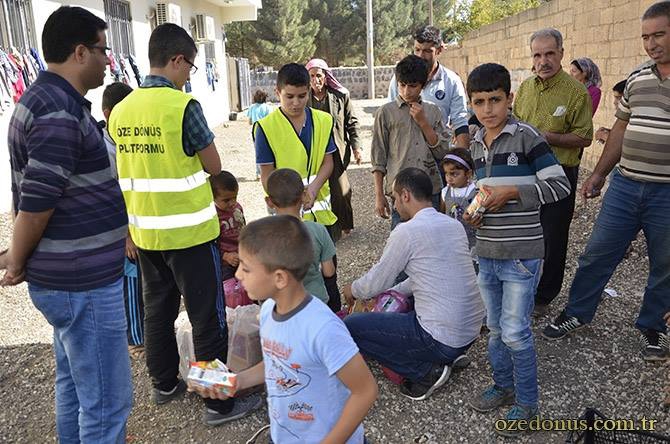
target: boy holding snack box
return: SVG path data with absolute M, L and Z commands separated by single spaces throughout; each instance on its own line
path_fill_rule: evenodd
M 239 253 L 240 264 L 236 276 L 245 287 L 250 297 L 255 300 L 267 299 L 261 308 L 260 323 L 263 362 L 236 375 L 220 373 L 217 386 L 191 380 L 191 389 L 206 397 L 224 399 L 246 388 L 266 383 L 272 443 L 336 443 L 363 444 L 365 440 L 362 421 L 376 399 L 378 389 L 374 379 L 342 321 L 325 305 L 306 292 L 302 281 L 313 259 L 312 242 L 306 227 L 298 218 L 287 215 L 278 215 L 254 221 L 247 225 L 240 234 Z
M 476 249 L 480 262 L 478 280 L 479 288 L 487 310 L 487 325 L 490 330 L 488 352 L 493 372 L 494 384 L 470 402 L 472 408 L 480 412 L 489 412 L 506 405 L 514 405 L 505 416 L 504 421 L 529 420 L 539 415 L 536 354 L 530 325 L 535 291 L 541 275 L 544 252 L 543 232 L 540 223 L 540 206 L 568 197 L 570 184 L 546 141 L 535 128 L 510 116 L 508 111 L 513 99 L 509 72 L 501 65 L 489 63 L 475 68 L 468 77 L 467 89 L 475 114 L 483 126 L 476 134 L 470 148 L 474 160 L 478 187 L 482 191 L 475 198 L 464 216 L 464 220 L 478 227 Z M 508 437 L 516 435 L 508 427 L 499 431 Z

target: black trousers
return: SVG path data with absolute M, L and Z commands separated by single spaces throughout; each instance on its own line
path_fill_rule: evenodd
M 225 316 L 225 306 L 221 274 L 221 265 L 219 251 L 214 241 L 184 249 L 160 251 L 139 250 L 139 260 L 142 277 L 145 318 L 145 343 L 147 367 L 154 387 L 160 390 L 169 391 L 177 384 L 179 358 L 174 327 L 174 323 L 178 315 L 182 295 L 192 327 L 195 356 L 197 360 L 208 361 L 218 358 L 224 363 L 227 358 L 228 335 Z M 233 408 L 235 402 L 232 398 L 225 401 L 206 399 L 205 404 L 212 409 L 225 414 Z
M 557 202 L 541 206 L 541 223 L 543 230 L 545 249 L 543 272 L 536 291 L 535 304 L 549 305 L 561 291 L 564 275 L 570 226 L 574 212 L 579 167 L 562 167 L 570 183 L 571 189 L 569 196 Z

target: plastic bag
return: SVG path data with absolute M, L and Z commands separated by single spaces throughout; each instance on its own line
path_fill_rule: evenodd
M 176 338 L 179 356 L 179 372 L 183 380 L 186 380 L 188 376 L 190 368 L 190 363 L 196 361 L 192 336 L 192 327 L 186 311 L 182 311 L 177 318 L 175 322 Z
M 229 332 L 229 343 L 227 360 L 226 365 L 234 372 L 239 372 L 259 363 L 262 359 L 262 353 L 260 337 L 259 317 L 260 313 L 260 306 L 253 304 L 236 307 L 230 314 L 231 322 L 232 327 Z
M 234 277 L 230 278 L 223 282 L 226 306 L 231 308 L 235 308 L 239 306 L 249 305 L 253 303 L 253 302 L 248 296 L 247 292 L 238 280 Z
M 375 297 L 376 302 L 372 311 L 374 312 L 405 313 L 411 311 L 412 305 L 410 299 L 406 295 L 394 290 L 388 290 Z

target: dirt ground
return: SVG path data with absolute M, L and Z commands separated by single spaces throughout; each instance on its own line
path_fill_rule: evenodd
M 620 296 L 605 298 L 592 325 L 571 338 L 551 343 L 538 337 L 548 318 L 534 324 L 539 366 L 540 404 L 544 418 L 567 419 L 578 417 L 586 407 L 596 407 L 612 418 L 656 420 L 655 431 L 670 432 L 670 416 L 660 405 L 662 387 L 669 381 L 668 366 L 643 362 L 639 355 L 638 334 L 634 326 L 649 269 L 644 239 L 640 236 L 608 285 Z M 0 442 L 51 442 L 55 441 L 54 404 L 54 368 L 50 328 L 31 304 L 24 285 L 0 290 Z M 467 407 L 468 400 L 492 382 L 486 355 L 486 338 L 482 336 L 469 353 L 473 363 L 468 369 L 454 376 L 445 387 L 424 402 L 411 402 L 400 396 L 396 387 L 386 380 L 376 366 L 372 367 L 380 386 L 379 399 L 365 421 L 366 434 L 373 443 L 498 443 L 492 428 L 498 414 L 477 414 Z M 128 442 L 137 443 L 245 443 L 258 428 L 268 423 L 267 410 L 263 408 L 249 417 L 229 425 L 211 429 L 200 422 L 202 402 L 192 394 L 160 408 L 150 403 L 150 383 L 143 361 L 133 364 L 134 406 L 128 425 Z M 338 243 L 339 282 L 342 286 L 364 273 L 379 257 L 389 232 L 389 222 L 373 216 L 373 191 L 369 165 L 370 130 L 373 112 L 382 101 L 354 101 L 357 114 L 361 121 L 365 164 L 348 170 L 354 191 L 355 230 Z M 237 120 L 217 129 L 217 142 L 225 168 L 233 172 L 240 182 L 239 199 L 249 221 L 265 215 L 261 186 L 255 179 L 253 150 L 248 122 Z M 571 231 L 569 256 L 563 292 L 554 303 L 551 318 L 565 305 L 567 290 L 599 209 L 600 201 L 578 203 Z M 517 441 L 528 443 L 564 443 L 566 431 L 536 432 Z M 11 232 L 10 215 L 0 215 L 0 249 L 7 246 Z M 266 434 L 257 442 L 267 442 Z M 446 238 L 443 247 L 450 248 Z

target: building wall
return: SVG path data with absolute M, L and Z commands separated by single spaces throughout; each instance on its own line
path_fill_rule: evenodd
M 225 57 L 225 45 L 223 41 L 223 23 L 229 23 L 231 18 L 227 16 L 226 9 L 202 0 L 170 0 L 181 6 L 182 26 L 190 32 L 190 25 L 194 23 L 196 14 L 205 14 L 214 17 L 216 30 L 215 53 L 218 67 L 219 81 L 215 85 L 215 92 L 207 83 L 205 64 L 205 44 L 199 44 L 195 65 L 199 68 L 191 80 L 193 96 L 201 103 L 209 125 L 213 128 L 227 120 L 230 112 Z M 149 74 L 148 43 L 151 32 L 150 15 L 157 2 L 144 0 L 130 0 L 135 54 L 140 73 L 144 76 Z M 74 3 L 64 1 L 32 0 L 32 5 L 39 50 L 42 55 L 41 36 L 43 27 L 50 14 L 63 4 L 84 7 L 105 20 L 103 0 L 78 0 Z M 10 174 L 7 142 L 7 129 L 11 111 L 0 114 L 0 212 L 7 212 L 11 209 Z M 101 102 L 104 86 L 88 92 L 86 96 L 92 103 L 92 113 L 96 119 L 102 120 Z M 105 84 L 113 82 L 111 74 L 106 77 Z
M 356 99 L 364 99 L 368 98 L 368 69 L 365 67 L 342 67 L 332 68 L 333 73 L 340 83 L 350 91 L 351 98 Z M 268 95 L 268 100 L 278 102 L 275 91 L 277 71 L 251 71 L 251 94 L 258 89 L 265 91 Z M 389 84 L 394 72 L 394 66 L 377 66 L 375 69 L 375 93 L 376 97 L 386 97 L 388 92 Z
M 190 1 L 186 0 L 174 0 L 170 1 L 181 6 L 182 21 L 181 26 L 192 33 L 190 27 L 194 22 L 196 14 L 205 14 L 214 17 L 216 30 L 215 51 L 219 74 L 219 80 L 213 93 L 207 83 L 205 64 L 205 44 L 198 44 L 198 54 L 195 61 L 198 71 L 191 79 L 192 95 L 201 102 L 210 126 L 214 127 L 228 119 L 229 105 L 225 66 L 225 51 L 222 26 L 225 18 L 225 13 L 224 9 L 205 1 L 199 0 Z M 143 76 L 149 74 L 148 43 L 151 32 L 150 18 L 151 10 L 155 7 L 156 1 L 135 0 L 130 1 L 133 24 L 133 31 L 135 54 L 138 66 Z M 76 3 L 33 0 L 33 11 L 41 54 L 41 31 L 49 15 L 63 4 L 76 5 L 83 7 L 104 19 L 104 8 L 102 0 L 80 0 Z M 93 111 L 96 118 L 102 119 L 100 108 L 103 87 L 88 92 L 87 98 L 93 102 Z M 106 84 L 112 82 L 111 75 L 106 78 Z
M 640 37 L 640 17 L 653 0 L 555 0 L 479 29 L 466 35 L 459 46 L 447 48 L 440 57 L 441 62 L 458 73 L 465 82 L 470 71 L 481 63 L 494 62 L 504 64 L 511 71 L 514 90 L 523 79 L 530 76 L 532 64 L 528 38 L 536 30 L 546 27 L 555 27 L 563 33 L 565 53 L 562 66 L 567 70 L 572 59 L 579 57 L 589 57 L 599 66 L 603 79 L 603 95 L 597 112 L 594 118 L 594 128 L 610 127 L 614 120 L 611 88 L 617 82 L 626 78 L 632 70 L 647 59 Z M 601 153 L 602 147 L 595 143 L 585 151 L 581 164 L 592 170 Z

